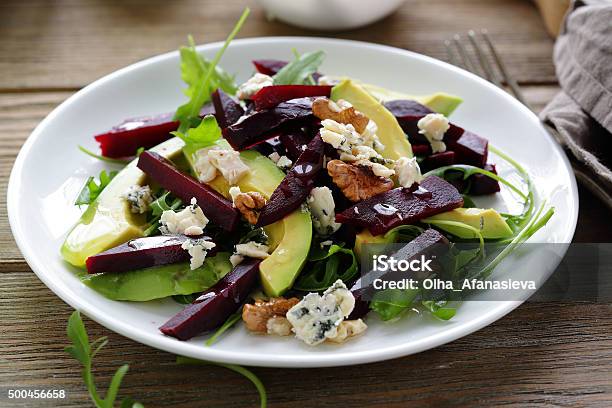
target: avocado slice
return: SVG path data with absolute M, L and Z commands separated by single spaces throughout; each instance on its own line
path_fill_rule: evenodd
M 423 222 L 444 220 L 445 221 L 457 221 L 471 226 L 481 231 L 483 238 L 490 239 L 494 239 L 507 238 L 513 235 L 513 232 L 501 215 L 495 210 L 491 208 L 487 209 L 473 208 L 458 208 L 453 210 L 435 215 L 424 219 Z M 463 228 L 443 225 L 437 225 L 435 226 L 450 233 L 460 238 L 468 239 L 473 238 L 477 238 L 475 234 Z
M 376 236 L 372 235 L 367 227 L 360 232 L 356 234 L 354 247 L 354 251 L 359 260 L 362 253 L 362 246 L 365 244 L 389 244 L 395 242 L 397 238 L 397 230 L 392 230 L 387 233 Z
M 262 286 L 267 296 L 279 296 L 289 289 L 305 264 L 311 243 L 312 235 L 312 223 L 310 215 L 307 210 L 298 209 L 281 220 L 265 227 L 269 240 L 269 246 L 273 251 L 270 256 L 261 262 L 259 267 Z M 256 151 L 247 150 L 239 153 L 242 161 L 250 168 L 250 172 L 237 183 L 242 192 L 255 191 L 261 193 L 267 200 L 286 175 L 270 160 Z M 229 199 L 229 184 L 222 176 L 218 176 L 208 184 Z M 188 162 L 193 163 L 193 152 L 186 148 L 184 152 Z M 222 147 L 230 147 L 226 140 L 220 139 L 215 145 Z
M 412 149 L 404 132 L 391 112 L 390 112 L 361 86 L 348 79 L 347 79 L 332 88 L 331 99 L 336 100 L 343 99 L 351 103 L 356 109 L 360 111 L 376 123 L 378 127 L 378 136 L 385 149 L 381 152 L 382 156 L 388 159 L 396 160 L 402 157 L 413 157 Z
M 192 271 L 189 263 L 182 263 L 165 265 L 124 272 L 87 275 L 81 278 L 85 284 L 111 300 L 138 301 L 146 301 L 176 295 L 184 295 L 201 292 L 211 287 L 233 268 L 229 260 L 230 253 L 222 252 L 212 257 L 207 257 L 203 265 Z
M 420 96 L 410 95 L 389 90 L 375 85 L 367 84 L 361 84 L 375 99 L 382 101 L 387 101 L 401 99 L 405 99 L 414 100 L 428 107 L 435 112 L 448 116 L 454 112 L 454 111 L 463 101 L 460 97 L 442 92 L 438 92 L 433 94 Z
M 143 227 L 145 223 L 144 215 L 131 213 L 128 203 L 120 198 L 131 185 L 141 185 L 145 180 L 146 176 L 136 165 L 138 160 L 136 158 L 121 170 L 83 214 L 78 222 L 68 234 L 61 248 L 61 254 L 64 259 L 71 264 L 78 267 L 84 267 L 86 258 L 143 235 Z M 154 147 L 150 150 L 170 159 L 180 154 L 183 143 L 179 138 L 173 138 Z

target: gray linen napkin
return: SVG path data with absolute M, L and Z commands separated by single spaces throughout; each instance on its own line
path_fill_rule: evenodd
M 606 202 L 612 209 L 612 0 L 591 0 L 589 1 L 574 1 L 565 19 L 564 26 L 555 46 L 554 59 L 557 74 L 562 90 L 545 108 L 540 115 L 541 120 L 553 128 L 553 133 L 557 139 L 572 154 L 575 171 L 578 180 Z

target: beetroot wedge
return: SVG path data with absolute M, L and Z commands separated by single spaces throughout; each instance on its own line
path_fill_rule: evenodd
M 316 178 L 322 169 L 324 152 L 324 143 L 318 134 L 308 145 L 276 189 L 274 191 L 269 200 L 261 211 L 258 219 L 257 226 L 265 226 L 281 219 L 295 210 L 303 203 L 314 186 Z
M 215 112 L 215 116 L 220 127 L 224 128 L 236 122 L 240 117 L 244 115 L 244 108 L 230 96 L 220 89 L 213 92 L 211 97 Z
M 158 154 L 153 152 L 145 151 L 139 156 L 138 167 L 143 171 L 152 179 L 163 187 L 171 192 L 176 196 L 182 199 L 184 203 L 189 203 L 192 198 L 196 198 L 197 202 L 206 216 L 212 220 L 215 224 L 227 231 L 231 231 L 235 229 L 240 219 L 240 214 L 233 204 L 216 191 L 206 185 L 199 182 L 192 177 L 179 171 L 172 163 Z
M 384 103 L 384 106 L 393 114 L 404 131 L 408 135 L 409 141 L 413 144 L 429 144 L 426 138 L 418 132 L 417 122 L 424 116 L 434 112 L 424 105 L 412 100 L 394 100 Z
M 187 251 L 180 246 L 189 238 L 182 235 L 176 236 L 158 236 L 137 238 L 93 256 L 88 257 L 86 261 L 87 270 L 89 274 L 122 272 L 163 265 L 188 261 L 190 257 Z M 216 252 L 214 247 L 207 255 L 212 255 Z
M 312 139 L 306 132 L 301 129 L 295 129 L 284 132 L 280 135 L 280 141 L 284 147 L 286 151 L 288 157 L 293 161 L 297 160 L 304 151 L 307 145 Z
M 412 147 L 413 154 L 416 156 L 425 156 L 431 154 L 431 148 L 429 144 L 413 144 Z
M 450 138 L 445 134 L 445 141 L 447 145 L 447 148 L 455 152 L 456 163 L 472 165 L 478 167 L 484 167 L 486 163 L 488 155 L 488 141 L 485 139 L 469 131 L 464 131 L 457 139 Z
M 434 229 L 427 229 L 420 235 L 408 243 L 392 255 L 396 260 L 411 260 L 416 259 L 423 255 L 430 257 L 435 254 L 436 256 L 441 255 L 449 250 L 449 242 L 444 236 Z M 348 319 L 357 319 L 366 315 L 369 311 L 369 303 L 367 299 L 371 299 L 374 294 L 374 289 L 372 285 L 375 279 L 385 278 L 390 272 L 377 271 L 371 270 L 365 274 L 351 287 L 351 291 L 355 298 L 355 307 Z M 404 278 L 424 278 L 424 276 L 401 276 Z
M 306 85 L 275 85 L 273 86 L 268 86 L 263 88 L 252 97 L 256 110 L 260 110 L 272 108 L 283 102 L 298 98 L 307 97 L 322 96 L 329 97 L 331 92 L 332 86 Z
M 267 75 L 273 76 L 289 62 L 283 60 L 267 59 L 261 59 L 259 60 L 253 60 L 252 62 L 258 72 Z
M 114 127 L 109 131 L 94 137 L 99 144 L 101 149 L 101 154 L 106 157 L 115 158 L 127 157 L 136 155 L 138 148 L 143 148 L 148 149 L 173 137 L 170 132 L 177 130 L 179 123 L 173 120 L 174 112 L 154 116 L 129 119 Z M 214 114 L 214 109 L 212 104 L 206 104 L 202 109 L 200 113 L 202 117 L 209 114 Z
M 441 167 L 450 165 L 455 164 L 455 154 L 452 150 L 434 154 L 425 157 L 421 164 L 422 171 L 429 171 Z
M 295 99 L 281 103 L 274 108 L 256 112 L 241 121 L 223 129 L 223 135 L 233 148 L 237 150 L 243 150 L 272 137 L 278 135 L 273 132 L 284 125 L 303 122 L 313 118 L 312 109 L 313 97 Z
M 474 195 L 483 195 L 492 194 L 496 193 L 500 191 L 500 187 L 499 182 L 485 175 L 481 174 L 475 174 L 469 177 L 470 184 L 469 194 Z M 483 169 L 493 173 L 497 174 L 496 168 L 494 164 L 486 164 Z
M 268 75 L 273 76 L 285 66 L 289 63 L 283 60 L 267 59 L 261 59 L 259 60 L 253 60 L 252 62 L 256 68 L 257 72 Z M 312 79 L 316 82 L 323 74 L 316 72 L 312 74 Z
M 173 317 L 160 327 L 160 331 L 165 334 L 181 340 L 187 340 L 201 333 L 212 330 L 224 323 L 227 318 L 238 309 L 247 298 L 257 281 L 260 260 L 248 259 L 237 266 L 211 288 L 198 297 L 195 301 Z
M 412 224 L 424 218 L 463 206 L 463 198 L 454 186 L 437 176 L 430 176 L 423 180 L 416 190 L 408 188 L 397 188 L 362 201 L 336 215 L 336 222 L 368 228 L 373 235 L 380 235 L 399 225 Z
M 450 181 L 461 193 L 472 195 L 484 195 L 496 193 L 500 191 L 500 187 L 499 182 L 483 174 L 474 174 L 464 180 L 460 171 L 452 171 L 452 170 L 447 173 L 456 173 L 458 176 Z M 494 164 L 486 164 L 483 169 L 497 174 L 496 168 Z

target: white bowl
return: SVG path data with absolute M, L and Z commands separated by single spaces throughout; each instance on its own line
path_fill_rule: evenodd
M 290 24 L 305 28 L 330 31 L 351 29 L 367 25 L 388 16 L 403 4 L 406 0 L 381 0 L 377 1 L 365 0 L 258 0 L 267 12 L 268 17 L 272 19 L 276 18 Z

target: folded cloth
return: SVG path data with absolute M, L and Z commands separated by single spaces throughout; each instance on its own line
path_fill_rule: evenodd
M 576 175 L 579 179 L 612 207 L 612 2 L 599 0 L 582 1 L 574 1 L 566 17 L 562 31 L 555 46 L 554 59 L 557 74 L 562 90 L 545 108 L 540 114 L 540 118 L 554 129 L 554 134 L 558 140 L 571 154 L 578 163 Z

